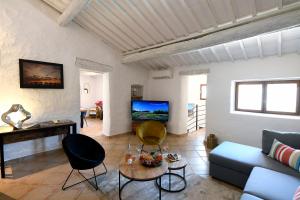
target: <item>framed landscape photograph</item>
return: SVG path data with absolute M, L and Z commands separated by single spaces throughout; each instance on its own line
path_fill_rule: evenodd
M 19 59 L 20 79 L 20 88 L 34 88 L 55 89 L 63 89 L 64 87 L 63 74 L 63 64 L 51 63 L 47 62 L 35 61 L 31 60 Z

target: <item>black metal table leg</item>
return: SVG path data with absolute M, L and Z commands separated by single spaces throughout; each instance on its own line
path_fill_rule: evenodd
M 183 170 L 183 174 L 182 176 L 178 174 L 174 173 L 173 174 L 171 169 L 169 169 L 169 172 L 164 174 L 164 175 L 160 177 L 162 178 L 164 176 L 168 176 L 169 180 L 168 186 L 170 187 L 164 188 L 161 184 L 161 182 L 159 185 L 158 181 L 160 180 L 156 180 L 156 183 L 157 187 L 164 191 L 174 193 L 182 191 L 186 188 L 187 182 L 186 184 L 185 173 L 185 167 L 180 168 Z M 171 182 L 172 184 L 171 180 L 172 182 L 171 177 L 173 176 L 177 177 L 183 181 L 183 187 L 180 188 L 176 190 L 174 189 L 172 189 Z
M 171 190 L 171 170 L 169 170 L 169 190 Z
M 119 199 L 121 200 L 121 175 L 119 170 Z
M 1 160 L 1 178 L 5 178 L 5 169 L 4 154 L 4 148 L 3 139 L 4 138 L 0 137 L 0 146 Z
M 159 177 L 159 185 L 160 187 L 158 188 L 159 190 L 159 200 L 161 200 L 161 183 L 161 177 Z

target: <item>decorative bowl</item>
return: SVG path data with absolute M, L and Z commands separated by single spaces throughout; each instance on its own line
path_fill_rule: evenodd
M 159 152 L 153 152 L 149 153 L 147 152 L 143 152 L 140 156 L 140 161 L 143 166 L 150 167 L 157 167 L 161 165 L 163 160 L 162 154 Z

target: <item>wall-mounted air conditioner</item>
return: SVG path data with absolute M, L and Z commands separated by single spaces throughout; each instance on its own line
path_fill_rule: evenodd
M 156 71 L 151 71 L 151 75 L 152 79 L 169 79 L 173 78 L 173 71 L 171 70 L 154 70 Z

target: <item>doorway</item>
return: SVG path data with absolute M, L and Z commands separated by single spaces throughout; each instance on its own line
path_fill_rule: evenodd
M 198 75 L 191 75 L 187 77 L 188 92 L 187 93 L 188 97 L 187 99 L 188 103 L 187 107 L 188 111 L 187 130 L 187 133 L 198 131 L 198 130 L 205 131 L 206 123 L 206 105 L 207 83 L 207 74 L 200 74 Z
M 80 71 L 80 109 L 81 125 L 80 123 L 81 128 L 80 132 L 91 137 L 100 136 L 103 132 L 103 74 L 98 72 L 83 70 L 82 68 Z

